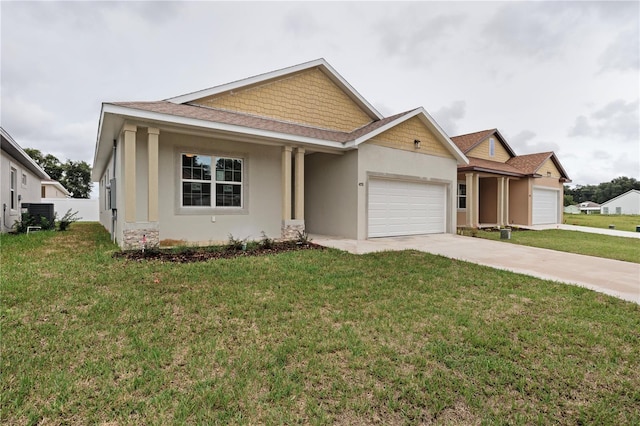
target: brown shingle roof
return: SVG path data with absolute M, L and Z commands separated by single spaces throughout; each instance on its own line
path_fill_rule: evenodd
M 528 175 L 535 174 L 545 161 L 550 158 L 553 154 L 553 152 L 542 152 L 538 153 L 518 156 L 511 158 L 506 163 L 520 170 L 524 173 Z
M 526 175 L 522 171 L 511 165 L 505 163 L 482 159 L 471 157 L 469 157 L 469 166 L 459 166 L 457 171 L 467 171 L 474 170 L 481 171 L 494 172 L 500 174 L 515 176 L 522 176 Z
M 476 145 L 487 137 L 493 133 L 497 131 L 497 129 L 490 129 L 477 132 L 451 137 L 451 139 L 458 147 L 465 154 Z
M 344 132 L 319 128 L 255 116 L 253 115 L 206 107 L 184 104 L 177 104 L 166 101 L 156 101 L 154 102 L 114 102 L 112 105 L 170 115 L 250 128 L 324 140 L 343 143 L 354 140 L 387 124 L 413 111 L 406 111 L 380 120 L 374 121 L 362 127 L 351 132 Z

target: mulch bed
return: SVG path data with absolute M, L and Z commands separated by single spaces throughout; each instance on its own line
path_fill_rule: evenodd
M 303 250 L 321 250 L 325 247 L 309 242 L 303 243 L 298 243 L 293 241 L 275 243 L 269 247 L 250 247 L 245 250 L 220 247 L 196 247 L 180 249 L 148 249 L 144 251 L 140 250 L 119 251 L 114 253 L 113 257 L 140 262 L 145 261 L 153 260 L 165 262 L 188 263 L 206 261 L 214 259 L 224 259 L 248 256 L 257 256 L 281 253 L 285 252 Z

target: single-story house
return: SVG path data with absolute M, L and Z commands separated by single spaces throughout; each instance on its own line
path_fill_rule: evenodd
M 59 182 L 55 180 L 50 179 L 48 180 L 43 180 L 41 183 L 41 197 L 50 199 L 71 198 L 70 192 Z
M 160 101 L 102 103 L 92 174 L 93 180 L 99 182 L 100 202 L 100 220 L 121 247 L 129 248 L 182 241 L 195 244 L 227 241 L 229 237 L 259 239 L 263 231 L 268 237 L 295 238 L 298 232 L 304 232 L 360 239 L 383 236 L 455 232 L 457 166 L 469 164 L 466 157 L 422 107 L 387 117 L 383 116 L 322 58 L 310 62 Z
M 39 203 L 41 199 L 41 181 L 51 179 L 48 175 L 19 145 L 4 128 L 0 127 L 1 154 L 0 159 L 1 181 L 0 195 L 2 206 L 2 223 L 0 227 L 1 232 L 11 231 L 15 222 L 21 218 L 22 208 L 22 203 Z
M 601 208 L 601 205 L 597 203 L 590 201 L 584 201 L 586 202 L 581 202 L 578 206 L 581 212 L 586 214 L 599 213 Z
M 458 164 L 458 187 L 457 218 L 458 226 L 475 227 L 487 227 L 516 225 L 525 226 L 561 223 L 563 211 L 563 184 L 571 181 L 554 152 L 545 152 L 518 156 L 496 128 L 450 138 L 467 157 L 470 164 Z
M 564 213 L 567 214 L 580 214 L 581 212 L 578 206 L 579 205 L 571 205 L 564 207 Z
M 606 202 L 601 205 L 601 214 L 617 214 L 636 215 L 640 215 L 640 190 L 633 189 Z

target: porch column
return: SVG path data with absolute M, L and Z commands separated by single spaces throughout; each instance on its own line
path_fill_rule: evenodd
M 136 221 L 136 138 L 137 126 L 130 124 L 125 124 L 123 128 L 124 144 L 124 188 L 125 192 L 124 196 L 125 204 L 125 222 L 132 223 Z
M 509 226 L 509 184 L 510 180 L 509 178 L 505 178 L 504 191 L 504 212 L 503 221 L 505 226 Z
M 465 173 L 467 193 L 466 218 L 466 227 L 478 227 L 478 195 L 477 197 L 478 188 L 477 184 L 478 178 L 477 174 L 473 173 Z
M 159 210 L 158 203 L 159 199 L 158 164 L 159 134 L 159 128 L 148 128 L 148 219 L 147 217 L 148 222 L 157 222 L 159 219 Z
M 285 223 L 291 220 L 291 157 L 292 149 L 289 145 L 282 148 L 282 171 L 281 176 L 282 188 L 282 219 Z
M 501 227 L 505 226 L 504 220 L 505 212 L 505 202 L 504 195 L 505 179 L 504 177 L 500 177 L 497 182 L 497 226 Z
M 296 220 L 304 220 L 304 162 L 305 148 L 296 148 L 295 159 L 295 187 L 294 210 Z

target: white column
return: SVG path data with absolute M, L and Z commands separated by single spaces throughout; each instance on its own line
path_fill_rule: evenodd
M 159 219 L 159 208 L 158 204 L 159 200 L 158 163 L 159 139 L 159 129 L 155 128 L 148 128 L 148 219 L 147 217 L 148 222 L 157 222 Z
M 281 174 L 282 190 L 282 217 L 283 221 L 291 221 L 291 158 L 292 148 L 289 146 L 284 146 L 282 149 L 282 170 Z
M 466 227 L 473 227 L 474 223 L 475 197 L 473 173 L 465 173 L 466 191 Z
M 294 206 L 295 220 L 304 220 L 304 158 L 305 152 L 304 148 L 296 148 L 295 157 L 295 191 Z
M 125 197 L 125 222 L 136 222 L 136 136 L 137 128 L 135 125 L 125 124 L 123 128 L 124 138 L 124 183 Z

